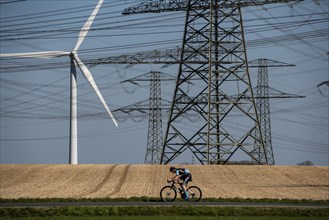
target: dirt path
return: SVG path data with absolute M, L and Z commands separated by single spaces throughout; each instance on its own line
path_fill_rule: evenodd
M 0 198 L 120 198 L 139 197 L 143 196 L 150 197 L 159 197 L 159 191 L 166 183 L 166 179 L 172 176 L 167 165 L 128 165 L 121 164 L 117 165 L 0 165 Z M 204 197 L 227 198 L 245 198 L 310 199 L 318 200 L 329 199 L 329 167 L 278 166 L 213 166 L 190 165 L 184 166 L 190 169 L 193 175 L 193 180 L 192 185 L 197 185 L 202 189 Z

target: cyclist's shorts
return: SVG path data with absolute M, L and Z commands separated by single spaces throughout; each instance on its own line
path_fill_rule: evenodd
M 192 181 L 192 175 L 190 174 L 185 174 L 181 175 L 180 179 L 184 181 L 183 184 L 186 184 L 190 181 Z

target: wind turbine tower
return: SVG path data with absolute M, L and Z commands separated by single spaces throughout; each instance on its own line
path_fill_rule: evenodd
M 161 79 L 173 80 L 171 76 L 165 74 L 158 71 L 153 71 L 121 82 L 122 84 L 129 82 L 135 85 L 139 82 L 148 81 L 150 84 L 150 94 L 148 102 L 140 102 L 131 106 L 124 108 L 127 109 L 131 107 L 145 111 L 147 108 L 148 112 L 148 125 L 147 144 L 145 157 L 144 162 L 146 164 L 158 164 L 160 163 L 163 144 L 162 118 L 163 102 L 161 95 Z M 168 108 L 166 103 L 166 108 Z
M 95 81 L 91 73 L 84 63 L 81 60 L 78 55 L 78 51 L 80 47 L 88 33 L 91 26 L 104 0 L 99 0 L 91 15 L 89 17 L 80 31 L 75 45 L 71 51 L 48 51 L 40 52 L 20 53 L 4 54 L 0 54 L 0 57 L 33 58 L 38 58 L 45 59 L 63 57 L 70 57 L 70 80 L 71 78 L 70 87 L 70 137 L 69 164 L 78 164 L 78 144 L 77 121 L 77 82 L 76 67 L 78 66 L 84 76 L 94 91 L 101 102 L 107 113 L 112 120 L 116 127 L 118 126 L 117 122 L 109 108 L 106 102 L 97 86 Z

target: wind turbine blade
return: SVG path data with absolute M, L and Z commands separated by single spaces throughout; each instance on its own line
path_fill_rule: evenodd
M 0 55 L 1 59 L 3 57 L 8 57 L 25 58 L 42 58 L 46 59 L 60 57 L 64 56 L 68 56 L 70 53 L 71 52 L 59 51 L 47 51 L 45 52 L 37 52 L 19 53 L 1 54 Z
M 97 14 L 103 2 L 103 0 L 99 0 L 99 1 L 92 13 L 82 28 L 79 34 L 79 36 L 75 46 L 72 51 L 75 52 L 77 51 L 82 43 L 90 28 L 93 22 L 93 21 Z
M 102 103 L 116 127 L 118 127 L 118 123 L 117 122 L 110 110 L 107 104 L 102 95 L 95 82 L 93 77 L 88 69 L 82 62 L 77 55 L 78 54 L 73 54 L 73 58 L 74 58 L 77 64 L 81 71 L 84 75 L 91 86 Z

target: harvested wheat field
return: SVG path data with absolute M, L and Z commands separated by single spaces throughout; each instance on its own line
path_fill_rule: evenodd
M 0 179 L 1 183 L 0 192 L 0 197 L 9 199 L 16 198 L 110 198 L 151 197 L 158 198 L 160 189 L 166 184 L 166 179 L 172 176 L 167 165 L 121 165 L 0 165 Z M 329 200 L 329 167 L 278 166 L 216 166 L 188 165 L 183 167 L 189 168 L 193 176 L 193 180 L 192 185 L 197 185 L 203 190 L 203 197 L 214 198 L 253 198 L 298 199 Z

